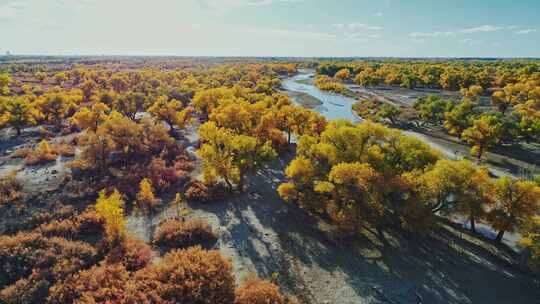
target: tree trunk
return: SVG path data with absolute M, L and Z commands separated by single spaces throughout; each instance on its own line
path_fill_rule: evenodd
M 20 136 L 21 134 L 21 128 L 19 127 L 15 127 L 16 132 L 17 136 Z
M 475 220 L 474 216 L 471 216 L 470 219 L 470 230 L 474 233 L 476 232 L 475 221 Z
M 229 188 L 232 193 L 233 190 L 233 186 L 229 180 L 227 180 L 229 179 L 225 177 L 224 179 Z
M 291 132 L 292 131 L 288 130 L 288 143 L 290 146 L 291 142 Z
M 495 240 L 500 243 L 502 241 L 505 231 L 506 230 L 502 230 L 500 231 L 499 231 Z
M 237 184 L 238 190 L 240 192 L 244 192 L 244 175 L 241 171 L 240 173 L 239 180 L 238 186 Z
M 478 161 L 480 161 L 484 152 L 484 148 L 483 145 L 480 145 L 480 147 L 478 153 Z

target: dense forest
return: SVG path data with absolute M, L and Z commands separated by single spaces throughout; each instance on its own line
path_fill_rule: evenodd
M 331 227 L 331 240 L 346 248 L 348 243 L 362 240 L 363 231 L 370 231 L 383 244 L 392 243 L 392 234 L 422 243 L 451 228 L 471 237 L 476 247 L 487 244 L 481 251 L 524 276 L 527 284 L 537 284 L 540 267 L 540 177 L 533 172 L 527 176 L 497 175 L 484 160 L 487 151 L 509 151 L 518 144 L 533 153 L 540 146 L 540 62 L 515 60 L 307 60 L 160 58 L 13 58 L 0 64 L 0 301 L 7 303 L 307 303 L 311 300 L 279 268 L 241 276 L 233 262 L 224 253 L 224 228 L 196 215 L 199 209 L 222 208 L 238 197 L 275 197 L 279 208 L 290 208 L 310 220 L 323 222 Z M 350 108 L 362 121 L 328 120 L 321 112 L 301 106 L 282 86 L 284 80 L 306 70 L 315 70 L 312 81 L 317 88 L 356 99 Z M 403 130 L 425 130 L 436 129 L 468 147 L 473 158 L 463 157 L 452 159 L 420 139 L 407 134 Z M 351 89 L 369 90 L 379 86 L 429 92 L 408 105 L 365 95 Z M 140 237 L 131 222 L 139 218 L 152 223 L 149 237 Z M 268 177 L 261 186 L 253 181 L 269 172 L 284 175 L 281 179 Z M 513 247 L 502 242 L 508 233 L 519 236 Z M 497 233 L 492 240 L 481 233 L 479 224 Z M 466 219 L 466 226 L 452 224 L 454 215 Z M 537 286 L 524 296 L 537 297 Z

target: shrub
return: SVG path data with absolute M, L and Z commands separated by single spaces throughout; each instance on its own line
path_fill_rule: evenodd
M 53 149 L 60 155 L 66 157 L 71 157 L 75 155 L 75 150 L 73 146 L 66 143 L 59 143 L 53 145 Z
M 129 274 L 122 264 L 110 264 L 104 263 L 70 276 L 50 288 L 47 301 L 54 304 L 73 303 L 120 303 L 123 297 L 125 286 L 128 282 Z
M 34 272 L 26 278 L 21 279 L 0 291 L 0 302 L 8 304 L 22 304 L 43 303 L 47 295 L 50 284 L 42 275 L 37 272 Z
M 0 206 L 14 201 L 21 198 L 23 194 L 22 193 L 22 184 L 17 180 L 16 176 L 16 172 L 11 172 L 5 176 L 0 178 Z
M 21 278 L 26 277 L 31 274 L 33 270 L 46 272 L 53 281 L 75 272 L 93 263 L 96 257 L 97 253 L 96 249 L 86 243 L 82 242 L 69 241 L 65 239 L 56 237 L 48 238 L 36 232 L 30 233 L 20 233 L 14 236 L 0 236 L 0 287 L 10 284 Z
M 123 264 L 125 268 L 129 271 L 135 271 L 140 269 L 144 267 L 149 264 L 153 257 L 153 252 L 150 246 L 143 241 L 139 239 L 132 237 L 126 237 L 121 243 L 111 249 L 106 259 L 111 264 L 119 263 Z
M 28 147 L 20 147 L 22 148 L 17 148 L 11 155 L 12 158 L 26 158 L 32 151 L 32 149 Z
M 283 304 L 287 303 L 286 298 L 280 294 L 278 286 L 272 283 L 263 280 L 259 278 L 256 275 L 252 274 L 246 277 L 242 283 L 242 285 L 236 289 L 235 294 L 236 295 L 235 304 Z
M 65 219 L 55 220 L 49 223 L 43 224 L 39 227 L 40 232 L 47 237 L 57 236 L 72 239 L 81 239 L 79 238 L 94 236 L 103 234 L 104 230 L 103 222 L 98 219 L 96 212 L 93 208 L 89 208 L 78 215 Z
M 174 219 L 170 219 L 160 223 L 154 237 L 154 241 L 157 245 L 172 248 L 181 248 L 215 241 L 217 237 L 208 223 L 200 219 L 189 220 L 185 222 Z
M 201 182 L 197 181 L 195 181 L 189 186 L 185 194 L 186 198 L 190 200 L 198 201 L 207 202 L 211 200 L 211 196 L 208 187 Z
M 35 165 L 47 163 L 56 160 L 59 154 L 55 151 L 48 141 L 42 140 L 35 149 L 27 154 L 24 161 L 26 165 Z
M 212 304 L 234 304 L 234 279 L 231 272 L 232 268 L 230 261 L 224 259 L 218 251 L 206 251 L 198 247 L 192 247 L 184 250 L 176 250 L 167 254 L 159 264 L 146 268 L 136 273 L 136 282 L 138 290 L 150 298 L 159 299 L 164 302 L 171 303 Z
M 187 161 L 182 159 L 174 161 L 174 162 L 171 166 L 167 166 L 166 161 L 162 158 L 154 158 L 147 167 L 145 171 L 151 181 L 153 186 L 155 186 L 158 191 L 165 189 L 178 182 L 186 178 L 188 174 L 188 172 L 192 170 L 192 162 Z

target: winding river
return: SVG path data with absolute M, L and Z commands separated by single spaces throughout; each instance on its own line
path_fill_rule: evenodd
M 304 83 L 300 83 L 297 81 L 306 80 L 314 76 L 314 73 L 309 73 L 301 72 L 301 73 L 291 77 L 282 80 L 282 86 L 285 91 L 290 92 L 299 92 L 308 94 L 320 100 L 323 103 L 313 109 L 324 115 L 328 119 L 347 119 L 357 123 L 362 120 L 352 112 L 352 104 L 357 100 L 337 94 L 321 91 L 313 85 Z M 458 147 L 459 151 L 447 146 L 440 144 L 439 140 L 428 135 L 408 130 L 403 131 L 403 133 L 418 138 L 443 153 L 446 158 L 453 159 L 463 158 L 468 152 L 468 147 L 464 146 Z M 478 232 L 490 238 L 494 238 L 496 233 L 490 226 L 479 221 L 476 228 Z M 519 174 L 510 173 L 507 169 L 495 166 L 491 164 L 486 164 L 490 171 L 497 176 L 508 175 L 515 176 Z M 515 244 L 520 238 L 519 234 L 506 232 L 503 242 L 511 246 L 515 246 Z M 468 228 L 469 224 L 467 218 L 455 215 L 450 218 L 455 222 L 459 223 Z M 297 104 L 296 98 L 294 94 L 290 94 Z
M 312 109 L 324 115 L 328 119 L 347 119 L 357 123 L 362 120 L 354 114 L 352 110 L 352 105 L 357 100 L 345 96 L 320 90 L 311 84 L 303 83 L 298 81 L 307 80 L 315 76 L 313 72 L 302 71 L 294 76 L 283 79 L 282 84 L 283 89 L 288 92 L 298 92 L 308 94 L 320 100 L 322 104 Z M 428 135 L 408 130 L 401 131 L 406 134 L 420 139 L 428 144 L 432 147 L 442 152 L 445 157 L 451 159 L 457 159 L 462 157 L 468 153 L 468 147 L 462 146 L 453 148 L 453 145 L 447 145 L 441 144 L 441 140 L 432 137 Z M 507 169 L 488 164 L 489 169 L 497 176 L 508 175 L 516 176 L 507 170 Z M 290 96 L 295 100 L 295 96 Z

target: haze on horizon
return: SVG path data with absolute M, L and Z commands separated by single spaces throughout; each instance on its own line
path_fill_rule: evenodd
M 310 57 L 371 56 L 394 57 L 540 57 L 540 3 L 532 0 L 503 1 L 474 1 L 384 0 L 380 1 L 354 0 L 333 1 L 325 0 L 158 0 L 154 1 L 130 0 L 0 0 L 0 53 L 58 55 L 167 55 L 190 56 L 281 56 Z

